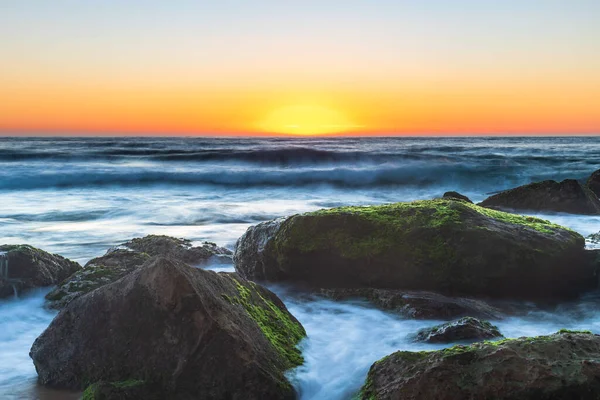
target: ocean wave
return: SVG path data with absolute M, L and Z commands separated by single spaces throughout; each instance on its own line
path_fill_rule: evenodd
M 242 187 L 328 185 L 342 187 L 371 187 L 397 185 L 411 185 L 418 186 L 446 184 L 455 184 L 460 187 L 469 186 L 490 186 L 503 188 L 503 184 L 512 184 L 519 183 L 525 179 L 519 166 L 505 166 L 501 168 L 494 165 L 486 166 L 477 164 L 469 165 L 459 165 L 451 163 L 428 164 L 424 163 L 414 163 L 403 166 L 389 164 L 368 168 L 356 168 L 346 167 L 322 169 L 313 168 L 275 169 L 241 169 L 217 168 L 209 170 L 194 171 L 188 169 L 184 171 L 170 170 L 165 171 L 122 168 L 110 171 L 104 170 L 56 170 L 52 172 L 26 173 L 5 176 L 0 179 L 0 190 L 112 186 L 190 185 L 213 185 Z M 532 177 L 536 180 L 557 178 L 557 174 L 565 174 L 565 171 L 556 172 L 552 168 L 545 171 L 539 171 Z

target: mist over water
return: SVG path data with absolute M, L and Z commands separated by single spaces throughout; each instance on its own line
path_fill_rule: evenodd
M 600 138 L 408 138 L 218 139 L 197 138 L 5 139 L 0 140 L 0 244 L 27 243 L 83 263 L 125 240 L 153 233 L 211 241 L 230 248 L 250 225 L 281 216 L 328 207 L 429 199 L 454 189 L 479 202 L 493 192 L 542 179 L 584 179 L 600 166 Z M 419 329 L 441 322 L 408 320 L 360 302 L 334 302 L 318 297 L 298 294 L 285 287 L 271 287 L 304 325 L 309 336 L 301 345 L 307 363 L 290 373 L 302 399 L 348 399 L 360 386 L 372 362 L 399 349 L 419 350 L 441 347 L 414 343 L 410 337 Z M 35 371 L 27 353 L 33 342 L 56 314 L 43 308 L 43 291 L 34 291 L 17 300 L 0 300 L 0 398 L 52 398 L 55 394 L 35 388 Z M 590 329 L 600 333 L 599 301 L 593 297 L 553 310 L 534 310 L 496 323 L 507 337 L 552 333 L 561 328 Z M 537 215 L 587 235 L 600 231 L 600 217 L 561 214 Z M 209 266 L 215 270 L 234 270 L 231 265 Z

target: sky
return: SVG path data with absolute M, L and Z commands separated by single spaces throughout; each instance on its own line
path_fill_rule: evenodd
M 124 134 L 185 135 L 344 134 L 379 135 L 396 134 L 600 134 L 600 0 L 349 0 L 255 1 L 76 0 L 0 0 L 0 135 L 117 135 Z

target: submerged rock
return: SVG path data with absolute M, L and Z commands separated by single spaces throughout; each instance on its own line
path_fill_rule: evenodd
M 368 207 L 342 207 L 301 214 L 251 227 L 238 241 L 234 255 L 235 269 L 247 279 L 297 283 L 316 288 L 366 288 L 422 290 L 462 296 L 534 299 L 551 297 L 558 299 L 577 295 L 596 286 L 594 276 L 595 266 L 584 248 L 584 237 L 570 230 L 540 219 L 496 211 L 458 200 L 439 199 Z
M 63 282 L 46 296 L 51 308 L 61 308 L 74 299 L 97 288 L 117 280 L 137 269 L 153 256 L 162 256 L 188 263 L 195 265 L 201 265 L 211 262 L 231 262 L 232 251 L 210 242 L 205 242 L 200 246 L 194 247 L 189 240 L 157 235 L 150 235 L 143 238 L 137 238 L 111 249 L 103 256 L 91 260 L 80 270 Z
M 556 399 L 598 399 L 600 395 L 600 336 L 584 332 L 562 331 L 552 335 L 529 338 L 507 339 L 496 342 L 486 342 L 429 352 L 413 352 L 399 351 L 376 362 L 371 368 L 359 397 L 364 400 L 407 399 L 437 399 L 441 400 L 476 399 L 521 400 Z
M 451 200 L 452 199 L 465 201 L 469 203 L 473 203 L 468 197 L 459 193 L 454 191 L 444 193 L 442 198 Z
M 294 399 L 294 390 L 284 375 L 285 371 L 302 363 L 302 356 L 296 345 L 306 335 L 303 327 L 287 310 L 284 304 L 270 291 L 235 274 L 217 273 L 194 268 L 182 263 L 158 257 L 118 281 L 75 299 L 64 308 L 35 342 L 30 353 L 42 384 L 60 388 L 81 389 L 94 382 L 99 383 L 85 392 L 94 397 L 98 391 L 122 391 L 121 382 L 138 382 L 130 391 L 141 394 L 127 398 L 144 398 L 145 388 L 152 387 L 157 397 L 178 399 L 203 398 Z
M 587 179 L 586 186 L 598 197 L 600 197 L 600 170 L 597 170 L 592 174 L 588 180 Z
M 597 196 L 587 187 L 582 185 L 576 180 L 569 179 L 559 182 L 550 180 L 529 184 L 505 191 L 499 193 L 490 197 L 478 205 L 485 207 L 499 209 L 522 210 L 549 212 L 562 212 L 576 214 L 596 215 L 600 214 L 600 201 Z
M 2 245 L 0 248 L 0 298 L 12 296 L 23 290 L 39 287 L 49 286 L 58 283 L 81 268 L 79 264 L 58 255 L 48 253 L 44 251 L 28 245 Z
M 499 309 L 481 300 L 457 297 L 449 297 L 431 292 L 365 288 L 367 289 L 321 289 L 318 293 L 334 300 L 345 300 L 354 298 L 365 299 L 379 308 L 396 312 L 408 318 L 421 319 L 449 319 L 470 316 L 487 319 L 500 319 L 504 317 L 504 313 Z
M 415 340 L 430 343 L 449 343 L 461 341 L 475 341 L 502 337 L 502 335 L 497 327 L 486 321 L 471 317 L 465 317 L 458 320 L 449 322 L 429 328 L 422 329 L 417 334 Z

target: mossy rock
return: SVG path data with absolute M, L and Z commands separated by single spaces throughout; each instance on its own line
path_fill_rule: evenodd
M 50 308 L 60 309 L 79 296 L 120 279 L 140 267 L 152 257 L 162 256 L 199 266 L 211 262 L 231 262 L 232 252 L 211 242 L 204 242 L 199 246 L 193 246 L 190 240 L 162 235 L 149 235 L 142 238 L 136 238 L 108 250 L 105 255 L 91 260 L 80 270 L 61 283 L 46 296 Z
M 460 345 L 437 351 L 425 351 L 417 352 L 399 351 L 388 356 L 372 365 L 365 383 L 358 397 L 363 400 L 410 399 L 486 399 L 509 400 L 568 399 L 596 399 L 600 397 L 600 336 L 589 333 L 563 330 L 554 335 L 514 339 L 506 339 L 495 342 L 482 342 L 466 346 Z
M 600 201 L 595 193 L 588 187 L 573 179 L 568 179 L 561 182 L 550 180 L 533 183 L 501 192 L 490 197 L 483 201 L 480 205 L 486 207 L 497 209 L 518 210 L 524 210 L 540 212 L 560 212 L 576 214 L 593 215 L 600 215 Z
M 367 288 L 425 290 L 454 295 L 497 297 L 541 298 L 551 296 L 555 298 L 571 297 L 594 287 L 595 260 L 584 249 L 584 238 L 571 230 L 538 218 L 527 217 L 484 208 L 461 200 L 438 199 L 376 206 L 335 208 L 297 215 L 251 227 L 238 241 L 234 257 L 236 270 L 248 279 L 297 283 L 318 288 Z
M 190 240 L 162 235 L 150 235 L 140 238 L 135 238 L 119 246 L 119 247 L 145 253 L 154 256 L 158 256 L 181 260 L 181 261 L 191 265 L 202 265 L 211 262 L 220 262 L 227 263 L 231 262 L 232 252 L 228 249 L 218 246 L 214 243 L 205 241 L 198 246 L 194 246 Z
M 0 245 L 0 298 L 12 296 L 15 290 L 19 292 L 29 289 L 40 287 L 44 287 L 56 284 L 82 268 L 79 264 L 56 254 L 52 254 L 37 248 L 27 245 Z
M 45 296 L 48 301 L 49 308 L 61 309 L 76 298 L 91 291 L 110 283 L 114 282 L 130 273 L 141 266 L 151 258 L 148 254 L 124 249 L 110 250 L 106 255 L 92 259 L 81 269 L 62 282 L 54 289 Z
M 246 280 L 234 273 L 217 273 L 194 268 L 175 260 L 156 258 L 119 280 L 76 298 L 65 307 L 33 345 L 30 353 L 38 373 L 40 383 L 51 386 L 82 390 L 86 388 L 89 398 L 98 399 L 101 393 L 126 393 L 136 399 L 150 387 L 163 398 L 210 398 L 295 399 L 295 391 L 284 373 L 304 362 L 298 344 L 306 335 L 304 328 L 289 312 L 279 298 L 266 288 Z M 115 387 L 115 382 L 144 382 L 130 387 Z

